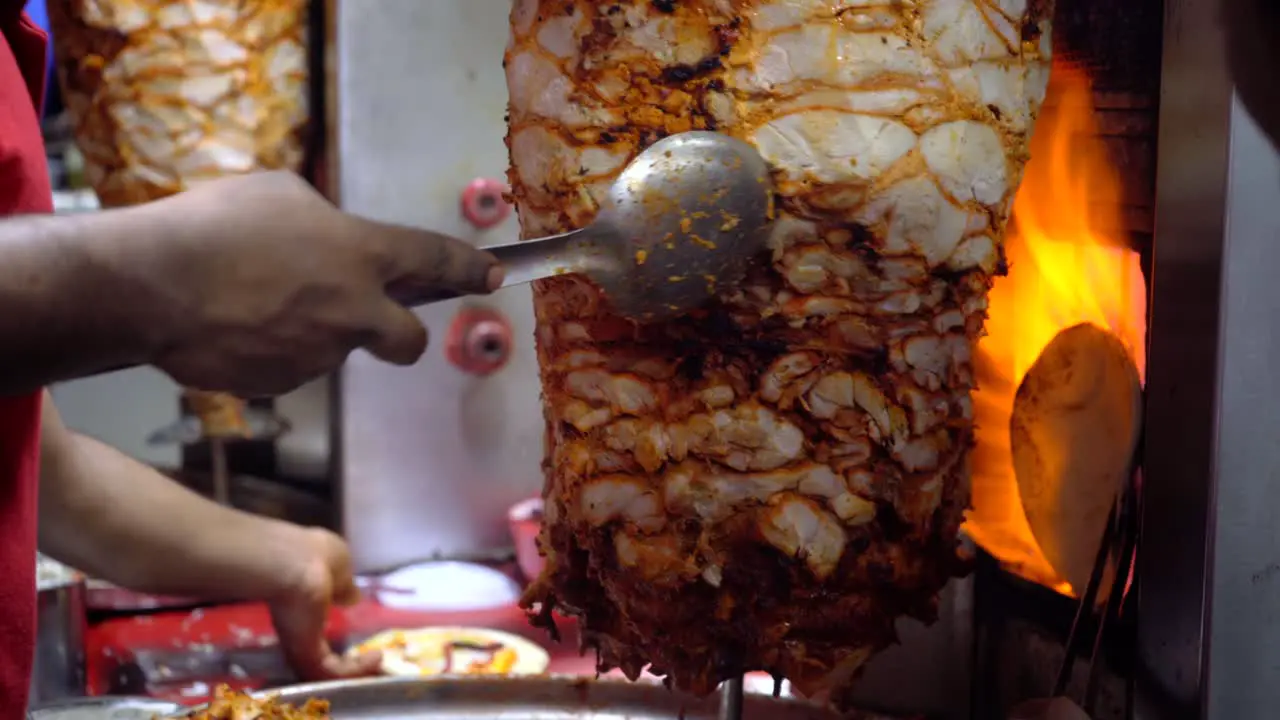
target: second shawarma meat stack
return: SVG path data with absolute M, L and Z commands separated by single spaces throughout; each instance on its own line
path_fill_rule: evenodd
M 669 675 L 679 687 L 702 693 L 745 670 L 767 670 L 788 678 L 800 691 L 844 701 L 853 677 L 871 656 L 894 641 L 894 621 L 902 615 L 931 619 L 940 590 L 957 571 L 959 527 L 969 494 L 968 451 L 974 440 L 971 354 L 983 327 L 991 278 L 1004 272 L 1002 237 L 1050 70 L 1049 2 L 945 0 L 888 3 L 775 0 L 516 1 L 506 65 L 510 95 L 511 182 L 525 238 L 569 231 L 591 222 L 614 176 L 643 148 L 667 134 L 702 128 L 724 132 L 753 143 L 776 170 L 780 213 L 771 254 L 745 285 L 706 313 L 676 322 L 638 326 L 612 314 L 598 289 L 574 275 L 542 281 L 535 288 L 538 350 L 547 424 L 545 571 L 525 597 L 548 621 L 551 608 L 578 616 L 602 667 Z
M 75 138 L 86 160 L 86 175 L 104 207 L 118 207 L 163 198 L 205 180 L 258 170 L 299 169 L 303 148 L 301 132 L 307 121 L 307 0 L 49 0 L 49 10 L 55 38 L 58 72 L 75 126 Z M 237 436 L 246 433 L 244 401 L 225 394 L 186 390 L 188 401 L 209 436 Z

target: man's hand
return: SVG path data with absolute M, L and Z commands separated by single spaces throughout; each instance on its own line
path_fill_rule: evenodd
M 348 549 L 341 539 L 326 530 L 301 527 L 223 507 L 184 488 L 146 466 L 93 439 L 68 431 L 46 394 L 42 426 L 39 531 L 40 551 L 91 575 L 136 591 L 212 599 L 263 601 L 269 603 L 282 648 L 298 673 L 309 680 L 369 674 L 376 671 L 380 660 L 376 655 L 353 660 L 336 657 L 324 638 L 329 608 L 357 600 Z
M 340 656 L 334 653 L 325 636 L 325 627 L 331 605 L 353 605 L 359 598 L 359 592 L 354 583 L 350 557 L 345 543 L 336 535 L 320 529 L 303 530 L 298 554 L 286 583 L 286 592 L 271 603 L 271 613 L 282 649 L 292 668 L 305 680 L 323 680 L 374 675 L 378 672 L 381 657 L 377 652 L 353 658 Z
M 169 327 L 153 363 L 182 384 L 200 389 L 229 391 L 248 396 L 280 393 L 339 366 L 353 349 L 366 348 L 389 363 L 412 364 L 427 348 L 427 331 L 406 306 L 459 295 L 488 293 L 500 285 L 502 274 L 495 258 L 461 241 L 425 231 L 373 222 L 340 212 L 293 173 L 275 172 L 222 179 L 140 209 L 165 233 L 150 233 L 146 246 L 132 257 L 153 258 L 140 281 L 150 284 L 157 299 L 171 306 Z

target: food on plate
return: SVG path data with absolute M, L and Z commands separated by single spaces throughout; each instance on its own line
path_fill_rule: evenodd
M 327 720 L 330 716 L 330 706 L 326 700 L 310 699 L 299 708 L 270 696 L 256 698 L 246 693 L 234 690 L 225 685 L 219 685 L 215 690 L 213 700 L 206 706 L 199 707 L 182 716 L 190 720 Z
M 349 652 L 356 655 L 378 650 L 382 655 L 381 671 L 386 675 L 401 676 L 430 676 L 450 674 L 464 674 L 531 675 L 546 672 L 550 657 L 541 647 L 519 636 L 487 629 L 451 627 L 429 627 L 412 630 L 391 630 L 377 634 L 352 648 Z
M 113 208 L 167 197 L 201 181 L 231 174 L 270 169 L 301 169 L 308 112 L 307 53 L 307 0 L 191 0 L 182 3 L 165 0 L 58 0 L 49 4 L 58 69 L 77 144 L 85 159 L 85 173 L 102 205 Z M 186 398 L 208 437 L 243 437 L 247 432 L 245 401 L 225 394 L 187 391 Z
M 240 398 L 223 393 L 184 389 L 183 396 L 191 412 L 200 420 L 202 433 L 205 437 L 224 438 L 239 438 L 248 437 L 250 429 L 246 413 L 248 408 L 246 401 Z
M 801 0 L 555 0 L 516 0 L 505 62 L 509 91 L 510 182 L 525 239 L 568 231 L 591 223 L 615 176 L 643 148 L 671 133 L 715 130 L 752 142 L 774 169 L 777 214 L 771 246 L 741 288 L 726 288 L 706 311 L 661 324 L 636 324 L 611 313 L 606 298 L 585 278 L 569 274 L 535 283 L 536 338 L 546 417 L 545 523 L 540 539 L 547 567 L 523 598 L 538 623 L 550 624 L 552 610 L 576 616 L 604 671 L 618 666 L 634 679 L 647 664 L 681 688 L 702 694 L 743 671 L 761 670 L 784 676 L 801 692 L 848 704 L 847 690 L 869 657 L 894 642 L 896 618 L 934 618 L 939 590 L 963 568 L 958 531 L 969 497 L 968 450 L 974 441 L 971 362 L 993 277 L 1005 273 L 1003 235 L 1049 75 L 1051 0 L 864 2 Z

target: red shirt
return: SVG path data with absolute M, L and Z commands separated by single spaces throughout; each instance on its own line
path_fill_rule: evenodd
M 0 397 L 0 720 L 18 720 L 24 717 L 29 690 L 35 638 L 35 570 L 39 433 L 41 400 L 39 392 L 25 397 Z M 52 194 L 36 109 L 43 98 L 47 37 L 20 12 L 25 0 L 0 0 L 0 216 L 52 212 Z

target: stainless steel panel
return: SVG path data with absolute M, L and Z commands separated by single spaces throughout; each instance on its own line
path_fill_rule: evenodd
M 116 697 L 83 698 L 35 707 L 27 712 L 27 720 L 153 720 L 178 711 L 181 707 L 175 703 L 151 699 L 144 697 Z
M 483 379 L 463 374 L 447 362 L 442 348 L 447 326 L 463 301 L 436 304 L 418 312 L 432 333 L 433 344 L 421 362 L 410 368 L 391 368 L 362 353 L 351 358 L 341 379 L 340 446 L 343 525 L 359 569 L 387 566 L 436 554 L 466 554 L 510 545 L 504 519 L 507 507 L 541 488 L 542 422 L 532 336 L 533 320 L 529 288 L 521 286 L 473 303 L 494 307 L 508 316 L 515 333 L 515 352 L 508 367 Z M 508 32 L 509 2 L 489 0 L 378 0 L 374 11 L 362 0 L 334 0 L 331 10 L 331 115 L 336 195 L 343 208 L 368 217 L 427 227 L 485 244 L 516 239 L 514 214 L 499 226 L 481 233 L 468 225 L 460 213 L 460 193 L 476 177 L 504 178 L 507 165 L 504 116 L 507 97 L 501 63 Z
M 33 705 L 81 697 L 86 694 L 86 675 L 85 638 L 87 630 L 85 592 L 85 581 L 78 573 L 60 581 L 40 584 L 37 593 L 36 625 L 37 631 L 28 702 Z
M 1280 704 L 1280 547 L 1280 524 L 1275 517 L 1280 505 L 1280 375 L 1276 372 L 1280 354 L 1280 202 L 1280 157 L 1237 100 L 1233 105 L 1230 139 L 1231 171 L 1228 178 L 1227 251 L 1224 259 L 1220 333 L 1221 338 L 1215 503 L 1211 505 L 1212 549 L 1207 718 L 1235 718 L 1271 716 Z
M 1140 548 L 1138 718 L 1264 717 L 1280 702 L 1280 525 L 1272 516 L 1280 498 L 1280 385 L 1271 379 L 1275 359 L 1280 357 L 1280 334 L 1271 329 L 1280 317 L 1280 284 L 1274 279 L 1280 264 L 1280 162 L 1235 99 L 1225 68 L 1218 0 L 1167 0 L 1166 16 L 1146 417 L 1144 502 Z

